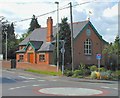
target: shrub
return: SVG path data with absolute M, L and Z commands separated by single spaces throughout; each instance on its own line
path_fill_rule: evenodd
M 97 75 L 95 71 L 91 73 L 91 78 L 93 79 L 97 79 Z
M 90 67 L 90 71 L 97 71 L 97 67 L 94 65 Z
M 103 79 L 107 80 L 108 79 L 112 79 L 114 77 L 110 74 L 112 74 L 112 72 L 113 71 L 109 70 L 105 72 L 100 72 L 100 76 L 102 80 Z
M 114 80 L 119 80 L 120 78 L 120 70 L 118 70 L 112 73 L 112 75 Z
M 104 72 L 107 70 L 103 67 L 97 69 L 99 70 L 97 71 Z
M 67 71 L 64 71 L 64 75 L 66 75 L 68 77 L 73 75 L 73 72 L 69 70 L 65 70 Z
M 83 70 L 75 70 L 73 74 L 74 74 L 74 77 L 76 77 L 84 74 Z

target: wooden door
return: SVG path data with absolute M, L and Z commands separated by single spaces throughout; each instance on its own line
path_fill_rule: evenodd
M 33 63 L 34 63 L 33 60 L 34 62 L 34 57 L 33 53 L 29 53 L 28 56 L 28 62 Z

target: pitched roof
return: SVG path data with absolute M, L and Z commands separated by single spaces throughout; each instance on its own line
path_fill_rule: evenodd
M 41 41 L 46 42 L 47 27 L 43 28 L 38 28 L 34 30 L 31 34 L 22 41 L 19 45 L 27 45 L 27 44 L 30 40 L 33 41 Z M 74 39 L 81 33 L 83 29 L 87 27 L 88 24 L 90 24 L 93 28 L 95 31 L 97 35 L 103 42 L 108 43 L 106 41 L 102 39 L 102 38 L 95 28 L 94 27 L 91 22 L 87 20 L 88 21 L 77 22 L 73 23 L 73 35 Z M 57 29 L 54 25 L 53 27 L 53 36 L 57 35 L 56 34 Z
M 38 28 L 34 30 L 31 34 L 22 41 L 19 45 L 27 45 L 27 44 L 30 40 L 35 41 L 42 41 L 46 42 L 47 26 L 46 28 Z M 78 34 L 88 22 L 89 21 L 82 21 L 84 22 L 79 22 L 73 23 L 73 29 L 74 35 L 73 33 L 74 39 Z M 57 30 L 57 29 L 54 25 L 53 27 L 53 35 L 55 35 Z
M 31 41 L 28 43 L 31 43 L 35 50 L 38 50 L 41 46 L 43 43 L 43 41 Z
M 21 50 L 16 51 L 16 53 L 24 53 L 25 51 L 25 49 L 21 49 Z
M 38 52 L 43 51 L 41 52 L 46 51 L 53 51 L 54 49 L 54 45 L 49 42 L 45 42 L 47 43 L 43 43 L 41 47 L 38 51 Z
M 47 29 L 45 28 L 38 28 L 36 29 L 28 36 L 18 45 L 27 45 L 27 44 L 30 40 L 33 41 L 46 41 L 46 35 Z

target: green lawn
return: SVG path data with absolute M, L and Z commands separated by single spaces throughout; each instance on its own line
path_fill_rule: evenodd
M 53 72 L 45 71 L 38 70 L 28 69 L 25 71 L 30 72 L 31 72 L 35 73 L 48 75 L 57 76 L 61 76 L 62 75 L 61 71 L 57 72 Z

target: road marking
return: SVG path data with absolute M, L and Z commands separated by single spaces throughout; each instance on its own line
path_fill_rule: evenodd
M 25 82 L 32 82 L 30 81 L 22 81 Z
M 31 85 L 34 86 L 40 86 L 38 85 Z
M 16 73 L 12 71 L 3 70 L 2 71 L 10 73 Z
M 107 89 L 111 87 L 101 86 L 101 88 L 106 88 Z
M 81 88 L 67 87 L 60 87 L 56 88 L 57 87 L 53 88 L 44 88 L 37 91 L 45 94 L 49 94 L 60 95 L 65 96 L 63 95 L 68 96 L 87 96 L 92 95 L 103 94 L 103 92 L 99 90 L 92 89 L 86 88 Z
M 112 89 L 118 90 L 118 88 L 114 88 Z
M 44 80 L 37 80 L 40 81 L 46 81 Z
M 29 79 L 32 80 L 37 78 L 31 78 L 23 76 L 17 76 L 24 79 Z
M 28 87 L 26 86 L 23 86 L 19 87 L 10 88 L 7 90 L 12 90 L 21 88 Z
M 53 81 L 58 81 L 56 80 L 50 80 Z
M 16 80 L 10 77 L 6 77 L 7 79 L 17 82 Z

